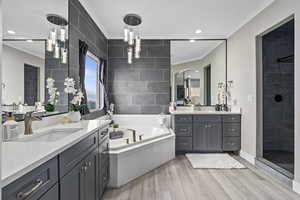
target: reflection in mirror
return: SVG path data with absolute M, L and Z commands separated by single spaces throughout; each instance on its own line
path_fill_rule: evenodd
M 202 105 L 209 106 L 218 104 L 218 84 L 226 80 L 226 40 L 198 40 L 193 42 L 187 41 L 171 41 L 171 75 L 172 97 L 172 101 L 179 105 Z
M 17 121 L 23 119 L 25 113 L 35 111 L 40 113 L 38 114 L 49 115 L 63 113 L 68 111 L 68 95 L 64 93 L 64 80 L 68 75 L 68 0 L 58 0 L 44 1 L 28 0 L 24 1 L 14 0 L 4 0 L 2 4 L 3 8 L 3 35 L 2 78 L 2 103 L 3 111 L 2 115 L 4 120 L 9 116 L 13 116 Z M 48 105 L 53 103 L 53 107 Z

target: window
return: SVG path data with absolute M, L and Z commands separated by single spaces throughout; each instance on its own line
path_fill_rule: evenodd
M 104 105 L 104 94 L 103 96 L 104 90 L 103 92 L 104 87 L 102 82 L 100 80 L 100 74 L 102 69 L 101 68 L 99 59 L 94 55 L 90 52 L 88 52 L 85 61 L 85 86 L 87 97 L 87 105 L 90 111 L 100 110 L 103 109 Z

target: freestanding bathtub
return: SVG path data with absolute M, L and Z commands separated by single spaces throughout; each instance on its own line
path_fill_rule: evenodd
M 140 176 L 175 158 L 175 135 L 172 129 L 170 129 L 170 115 L 113 115 L 113 121 L 119 124 L 119 129 L 123 130 L 124 134 L 122 138 L 114 139 L 110 140 L 109 147 L 110 145 L 110 181 L 109 186 L 114 188 L 119 187 Z M 161 126 L 161 119 L 163 116 L 166 120 L 165 124 Z M 133 135 L 133 130 L 135 131 L 136 137 L 136 142 L 134 142 Z

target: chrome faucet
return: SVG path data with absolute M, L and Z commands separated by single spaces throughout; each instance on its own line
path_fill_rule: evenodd
M 32 121 L 41 121 L 42 119 L 42 117 L 38 116 L 32 116 L 33 112 L 27 112 L 25 115 L 24 119 L 24 123 L 25 127 L 24 135 L 29 135 L 33 134 L 32 127 Z
M 136 142 L 137 140 L 136 134 L 136 130 L 132 129 L 127 129 L 130 131 L 132 131 L 133 137 L 133 142 Z

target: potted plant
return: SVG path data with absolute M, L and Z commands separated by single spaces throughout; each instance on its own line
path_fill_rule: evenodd
M 47 81 L 47 85 L 46 87 L 48 90 L 49 100 L 48 98 L 48 103 L 44 105 L 45 110 L 48 112 L 54 112 L 55 110 L 55 105 L 57 104 L 60 93 L 58 92 L 56 87 L 54 87 L 55 81 L 53 78 L 47 78 L 46 83 Z
M 71 100 L 69 108 L 70 108 L 69 118 L 71 122 L 78 122 L 81 120 L 81 116 L 80 112 L 84 105 L 82 105 L 82 100 L 84 97 L 84 96 L 81 90 L 77 90 L 75 87 L 75 82 L 73 78 L 66 77 L 64 84 L 66 86 L 64 91 L 68 94 L 72 94 L 73 95 L 73 99 Z

